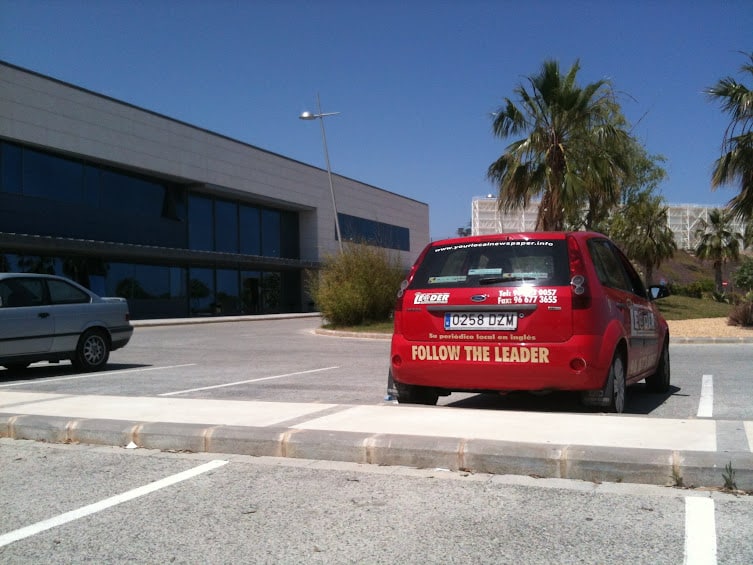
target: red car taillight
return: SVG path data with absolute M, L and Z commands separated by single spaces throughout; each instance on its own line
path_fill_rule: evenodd
M 585 266 L 581 250 L 575 238 L 567 237 L 568 248 L 572 305 L 572 309 L 582 309 L 589 308 L 591 304 L 591 295 L 586 275 Z

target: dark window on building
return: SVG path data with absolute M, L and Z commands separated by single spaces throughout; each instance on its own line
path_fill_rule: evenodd
M 272 257 L 281 257 L 281 230 L 280 211 L 269 209 L 263 209 L 261 217 L 262 221 L 262 255 Z
M 100 177 L 101 195 L 100 200 L 102 208 L 111 209 L 126 209 L 145 214 L 149 217 L 160 217 L 162 214 L 165 186 L 158 183 L 104 169 Z
M 76 203 L 82 202 L 83 196 L 83 165 L 79 162 L 73 161 L 28 149 L 24 149 L 23 161 L 22 193 L 26 196 L 40 197 L 63 202 Z
M 86 205 L 95 208 L 100 208 L 100 203 L 101 169 L 97 167 L 85 164 L 83 172 L 83 200 Z
M 221 200 L 215 200 L 215 213 L 214 232 L 215 250 L 230 253 L 238 253 L 239 249 L 238 208 L 238 203 Z
M 228 315 L 240 313 L 241 303 L 239 288 L 239 274 L 237 270 L 226 270 L 218 269 L 216 274 L 217 278 L 216 290 L 215 311 L 216 314 Z
M 300 257 L 300 252 L 299 217 L 297 213 L 288 211 L 282 211 L 280 215 L 281 227 L 281 257 L 288 258 L 292 258 L 296 259 Z
M 214 298 L 215 294 L 214 273 L 214 269 L 193 268 L 189 270 L 189 293 L 191 313 L 195 315 L 200 314 L 210 315 L 214 313 Z
M 260 312 L 261 277 L 261 273 L 257 271 L 245 271 L 241 273 L 241 301 L 242 313 L 247 314 L 256 314 Z
M 350 215 L 338 213 L 341 234 L 343 241 L 350 241 L 405 251 L 410 251 L 410 229 Z
M 261 255 L 261 230 L 260 209 L 256 207 L 240 204 L 240 223 L 239 227 L 240 233 L 240 252 L 244 254 L 255 255 Z
M 20 147 L 9 143 L 0 143 L 0 191 L 11 193 L 21 193 L 22 169 L 22 151 Z
M 189 249 L 210 251 L 214 251 L 213 231 L 213 202 L 211 198 L 195 195 L 189 197 L 188 234 Z

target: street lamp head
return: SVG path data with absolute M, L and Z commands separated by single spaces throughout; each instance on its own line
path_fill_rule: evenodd
M 299 119 L 306 120 L 313 120 L 317 118 L 318 116 L 308 111 L 304 111 L 299 117 Z

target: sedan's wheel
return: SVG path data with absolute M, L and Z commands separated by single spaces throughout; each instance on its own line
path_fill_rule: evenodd
M 668 341 L 665 341 L 662 350 L 656 372 L 645 379 L 647 390 L 657 393 L 667 393 L 670 387 L 670 365 L 669 346 Z
M 626 391 L 625 378 L 625 373 L 624 360 L 620 354 L 616 353 L 611 365 L 608 378 L 609 382 L 608 390 L 609 394 L 609 403 L 608 408 L 610 412 L 617 413 L 623 413 L 625 406 Z
M 437 404 L 439 394 L 434 388 L 411 385 L 396 382 L 395 385 L 397 392 L 397 397 L 398 403 L 416 404 L 433 405 Z
M 105 334 L 100 330 L 89 330 L 83 334 L 79 341 L 75 356 L 73 357 L 72 362 L 77 369 L 84 371 L 95 371 L 104 367 L 108 361 L 109 355 L 109 342 Z

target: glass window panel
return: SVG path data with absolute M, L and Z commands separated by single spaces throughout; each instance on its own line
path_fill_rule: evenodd
M 294 212 L 287 212 L 281 212 L 281 257 L 299 259 L 300 255 L 299 218 L 298 214 Z
M 260 212 L 259 208 L 245 205 L 240 205 L 240 252 L 244 254 L 257 255 L 261 255 L 261 239 Z
M 7 143 L 2 143 L 0 155 L 0 191 L 12 193 L 21 193 L 22 167 L 22 151 L 21 147 Z
M 166 187 L 164 185 L 136 177 L 108 170 L 102 170 L 100 178 L 101 186 L 101 207 L 108 209 L 125 209 L 137 211 L 141 214 L 146 214 L 150 217 L 160 217 L 162 213 Z
M 262 256 L 280 257 L 281 246 L 280 219 L 280 212 L 276 210 L 264 209 L 262 212 Z
M 170 270 L 170 296 L 176 298 L 184 298 L 187 296 L 186 287 L 186 270 L 179 267 L 172 267 Z
M 191 195 L 189 199 L 189 249 L 210 251 L 214 250 L 213 233 L 213 215 L 212 217 L 213 204 L 210 198 L 195 195 Z
M 23 162 L 23 195 L 48 198 L 59 201 L 78 203 L 82 201 L 83 187 L 83 165 L 78 162 L 57 157 L 28 149 L 24 149 Z
M 106 278 L 106 296 L 117 296 L 129 299 L 132 298 L 132 289 L 134 281 L 133 265 L 124 263 L 110 263 Z
M 215 250 L 218 251 L 232 253 L 237 253 L 239 249 L 238 242 L 238 205 L 233 202 L 215 200 Z
M 215 292 L 214 287 L 214 271 L 211 269 L 189 269 L 189 287 L 191 310 L 192 314 L 197 315 L 205 315 L 213 313 L 212 306 L 214 299 Z
M 64 304 L 87 303 L 91 301 L 90 297 L 79 289 L 65 282 L 57 280 L 50 280 L 48 283 L 48 288 L 52 305 L 53 304 Z
M 181 221 L 185 219 L 186 213 L 186 191 L 182 188 L 178 186 L 169 186 L 164 188 L 164 196 L 162 212 L 162 216 L 169 219 Z
M 274 272 L 264 272 L 262 280 L 262 291 L 261 295 L 262 301 L 262 309 L 263 313 L 276 313 L 280 312 L 281 293 L 281 288 L 280 273 Z
M 217 287 L 215 309 L 216 314 L 230 315 L 239 313 L 240 311 L 239 274 L 237 270 L 217 270 Z
M 343 240 L 376 245 L 387 248 L 410 251 L 409 241 L 410 232 L 407 228 L 345 214 L 338 214 Z
M 170 290 L 169 271 L 168 267 L 145 265 L 134 265 L 134 277 L 136 281 L 133 298 L 145 299 L 148 298 L 169 298 L 170 294 Z
M 85 204 L 92 207 L 100 207 L 100 178 L 101 170 L 95 166 L 85 165 L 83 173 L 83 199 Z
M 243 314 L 256 314 L 260 313 L 261 273 L 253 271 L 241 272 L 241 306 Z

